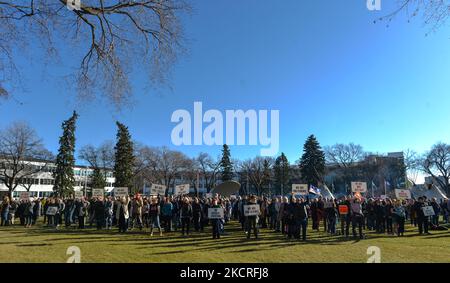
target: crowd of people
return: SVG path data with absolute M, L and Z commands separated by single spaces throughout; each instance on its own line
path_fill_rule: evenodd
M 133 196 L 120 197 L 66 198 L 55 197 L 15 200 L 4 197 L 0 205 L 1 226 L 20 225 L 28 228 L 41 221 L 45 227 L 58 229 L 62 227 L 83 229 L 87 226 L 110 230 L 115 226 L 121 234 L 134 229 L 145 230 L 153 237 L 156 227 L 160 236 L 165 232 L 180 232 L 182 236 L 189 236 L 193 231 L 203 233 L 207 225 L 211 226 L 212 236 L 215 240 L 225 233 L 227 223 L 233 220 L 240 222 L 240 227 L 247 238 L 258 238 L 261 228 L 282 234 L 288 239 L 307 240 L 308 228 L 319 231 L 323 227 L 323 231 L 331 235 L 340 235 L 344 237 L 365 238 L 365 230 L 381 234 L 404 236 L 406 222 L 417 228 L 420 234 L 429 234 L 430 230 L 443 228 L 440 224 L 448 223 L 450 212 L 450 201 L 446 199 L 439 200 L 420 197 L 416 200 L 374 199 L 366 199 L 359 196 L 350 196 L 339 199 L 332 199 L 300 197 L 294 195 L 273 197 L 249 195 L 250 196 L 224 197 L 217 195 L 210 197 L 170 196 L 143 196 L 138 194 Z M 208 219 L 208 208 L 223 208 L 223 217 Z M 245 207 L 249 205 L 257 205 L 260 213 L 246 216 Z M 435 216 L 425 216 L 423 208 L 427 206 L 432 206 Z

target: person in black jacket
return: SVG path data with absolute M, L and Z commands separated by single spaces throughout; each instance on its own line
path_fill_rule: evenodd
M 258 240 L 258 221 L 259 215 L 256 215 L 252 216 L 246 216 L 247 237 L 247 239 L 250 239 L 251 237 L 251 232 L 253 229 L 253 232 L 256 240 L 257 238 Z M 249 202 L 245 205 L 259 205 L 257 201 L 256 195 L 255 197 L 254 195 L 250 197 Z
M 296 229 L 296 238 L 300 240 L 300 234 L 303 241 L 306 241 L 307 230 L 308 220 L 308 214 L 307 212 L 308 206 L 305 200 L 303 198 L 298 200 L 294 207 L 294 218 Z
M 419 197 L 417 202 L 415 202 L 413 206 L 413 210 L 415 211 L 417 219 L 417 224 L 419 228 L 419 234 L 429 234 L 428 230 L 429 220 L 428 222 L 428 217 L 425 216 L 423 211 L 423 207 L 427 206 L 427 205 L 424 201 L 423 197 Z
M 105 204 L 102 197 L 98 199 L 96 199 L 93 205 L 94 205 L 94 208 L 93 208 L 96 221 L 96 224 L 97 230 L 103 229 L 101 228 L 104 227 L 105 219 Z
M 185 197 L 181 205 L 180 209 L 181 227 L 182 231 L 182 235 L 185 236 L 185 233 L 188 237 L 189 235 L 190 223 L 193 216 L 193 210 L 189 200 L 189 198 Z
M 203 231 L 203 221 L 202 217 L 203 213 L 203 206 L 200 202 L 198 198 L 196 198 L 195 197 L 194 202 L 192 205 L 193 212 L 193 216 L 194 228 L 196 232 Z
M 379 200 L 378 199 L 375 203 L 374 212 L 375 212 L 376 220 L 376 232 L 379 233 L 384 233 L 385 231 L 385 223 L 386 225 L 385 218 L 385 209 L 383 203 Z

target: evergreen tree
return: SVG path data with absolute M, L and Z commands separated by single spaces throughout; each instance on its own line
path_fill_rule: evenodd
M 75 159 L 74 155 L 75 147 L 75 136 L 76 122 L 78 115 L 74 110 L 72 117 L 62 123 L 63 133 L 59 140 L 59 150 L 56 159 L 56 169 L 53 174 L 55 181 L 54 188 L 54 192 L 59 196 L 66 196 L 72 194 L 74 190 L 75 181 L 74 174 Z
M 107 184 L 105 176 L 102 172 L 100 168 L 96 167 L 93 171 L 91 183 L 91 188 L 102 188 L 106 187 Z
M 314 135 L 309 136 L 304 145 L 303 152 L 301 159 L 299 164 L 302 177 L 302 179 L 310 185 L 318 186 L 318 184 L 322 179 L 325 172 L 325 155 L 321 148 L 319 143 Z
M 230 151 L 228 145 L 224 144 L 223 146 L 222 153 L 222 158 L 220 163 L 221 171 L 221 178 L 223 182 L 227 181 L 232 180 L 233 176 L 233 168 L 231 160 L 231 156 Z
M 270 189 L 272 178 L 271 169 L 271 165 L 268 159 L 265 159 L 263 163 L 263 190 L 266 191 L 268 190 L 270 196 L 271 192 Z
M 283 195 L 289 190 L 289 173 L 290 169 L 288 160 L 284 153 L 282 153 L 276 160 L 274 165 L 275 183 L 276 188 L 278 189 L 280 194 Z
M 128 128 L 124 125 L 118 122 L 116 122 L 118 128 L 116 145 L 115 148 L 115 163 L 114 167 L 115 187 L 128 187 L 130 190 L 133 186 L 133 168 L 134 164 L 133 145 L 130 134 Z

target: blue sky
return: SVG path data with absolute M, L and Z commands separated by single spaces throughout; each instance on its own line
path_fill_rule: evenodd
M 353 142 L 360 144 L 368 151 L 377 152 L 400 151 L 409 148 L 422 152 L 438 141 L 450 142 L 449 104 L 450 29 L 446 26 L 427 36 L 420 17 L 408 23 L 406 15 L 400 15 L 386 27 L 386 23 L 373 24 L 373 20 L 392 11 L 395 1 L 383 1 L 382 12 L 367 11 L 365 0 L 340 1 L 256 0 L 202 0 L 194 2 L 194 13 L 184 20 L 188 39 L 189 54 L 178 61 L 171 75 L 171 88 L 155 90 L 145 88 L 145 83 L 140 76 L 132 81 L 136 104 L 118 114 L 112 106 L 90 102 L 80 103 L 75 100 L 75 92 L 62 83 L 61 75 L 70 72 L 77 62 L 74 58 L 44 67 L 40 56 L 32 56 L 31 61 L 18 59 L 25 77 L 27 92 L 18 91 L 13 94 L 24 105 L 19 105 L 14 99 L 0 103 L 0 129 L 17 120 L 27 121 L 34 127 L 49 149 L 56 152 L 61 123 L 75 108 L 80 114 L 77 132 L 77 147 L 115 139 L 115 121 L 119 120 L 128 125 L 134 139 L 149 145 L 164 145 L 178 149 L 192 156 L 203 150 L 217 156 L 221 147 L 213 146 L 172 146 L 170 134 L 175 124 L 170 122 L 171 113 L 179 108 L 193 111 L 193 101 L 202 101 L 204 109 L 255 109 L 280 110 L 280 151 L 285 152 L 292 163 L 299 158 L 306 136 L 315 133 L 322 145 Z M 260 151 L 260 146 L 233 146 L 232 156 L 243 159 L 257 155 Z

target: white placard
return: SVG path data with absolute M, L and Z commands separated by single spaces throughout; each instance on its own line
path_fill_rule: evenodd
M 151 194 L 154 195 L 165 195 L 166 190 L 166 186 L 165 185 L 153 184 L 152 183 L 151 190 Z
M 395 196 L 396 194 L 397 199 L 405 200 L 407 199 L 411 199 L 411 191 L 409 190 L 400 189 L 396 189 L 395 192 Z
M 435 214 L 434 210 L 432 206 L 424 206 L 426 207 L 422 207 L 423 212 L 425 217 L 432 216 L 436 215 Z
M 213 196 L 213 194 L 211 193 L 206 193 L 205 196 L 207 198 L 212 198 Z
M 244 205 L 244 216 L 258 216 L 260 212 L 260 206 L 258 204 L 254 204 L 252 205 Z
M 92 191 L 92 197 L 104 197 L 104 189 L 102 188 L 93 188 Z
M 351 184 L 352 192 L 356 192 L 363 193 L 367 192 L 367 183 L 365 182 L 351 182 Z
M 19 200 L 29 200 L 30 196 L 30 193 L 28 192 L 20 192 L 19 198 L 21 199 Z
M 74 191 L 74 197 L 77 198 L 82 198 L 83 196 L 83 191 Z
M 47 208 L 46 215 L 52 215 L 52 216 L 56 215 L 57 211 L 58 211 L 58 207 L 52 206 L 51 206 Z
M 308 185 L 306 184 L 292 184 L 292 193 L 295 195 L 307 195 L 309 194 Z
M 237 196 L 235 195 L 230 195 L 230 199 L 237 199 Z
M 179 185 L 175 186 L 175 193 L 173 194 L 178 195 L 185 195 L 189 194 L 189 188 L 190 188 L 189 184 L 182 184 L 184 185 Z
M 208 208 L 208 218 L 211 219 L 223 219 L 224 217 L 224 209 L 222 208 Z
M 118 188 L 114 188 L 114 196 L 117 197 L 125 197 L 129 195 L 128 188 L 129 187 L 116 187 Z

